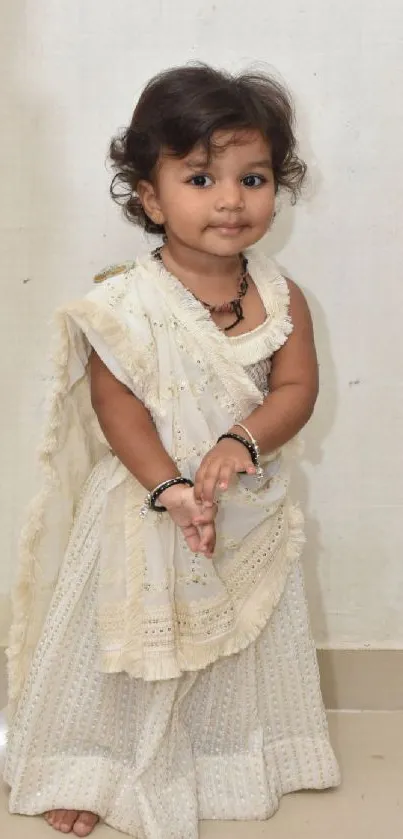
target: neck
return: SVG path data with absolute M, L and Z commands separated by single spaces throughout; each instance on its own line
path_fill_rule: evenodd
M 197 296 L 213 298 L 233 297 L 236 292 L 241 268 L 241 263 L 239 254 L 228 256 L 219 256 L 195 250 L 179 243 L 167 242 L 162 249 L 162 258 L 166 268 Z

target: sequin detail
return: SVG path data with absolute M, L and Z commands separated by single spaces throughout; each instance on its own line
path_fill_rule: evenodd
M 41 642 L 38 647 L 9 738 L 5 779 L 11 787 L 10 811 L 30 815 L 57 808 L 94 810 L 111 826 L 136 838 L 151 839 L 160 834 L 171 839 L 198 839 L 198 819 L 266 819 L 275 813 L 282 795 L 300 789 L 322 789 L 339 784 L 339 772 L 329 741 L 313 641 L 310 633 L 300 564 L 291 572 L 280 605 L 256 642 L 239 654 L 219 661 L 199 674 L 189 674 L 167 682 L 149 683 L 120 674 L 109 675 L 99 672 L 96 627 L 97 571 L 96 539 L 80 546 L 85 552 L 85 563 L 76 563 L 77 546 L 73 534 L 71 547 Z

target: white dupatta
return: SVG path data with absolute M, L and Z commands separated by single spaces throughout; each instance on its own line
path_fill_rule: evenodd
M 249 415 L 264 398 L 234 356 L 229 338 L 214 325 L 209 313 L 151 256 L 128 267 L 119 277 L 104 282 L 84 299 L 65 307 L 56 314 L 57 346 L 54 356 L 54 385 L 40 458 L 45 478 L 41 495 L 34 500 L 22 538 L 20 569 L 14 597 L 14 620 L 8 652 L 11 700 L 18 697 L 43 625 L 64 556 L 77 506 L 91 472 L 101 464 L 105 471 L 99 582 L 99 628 L 100 666 L 104 672 L 126 671 L 132 676 L 150 680 L 175 678 L 185 671 L 202 669 L 222 656 L 238 652 L 256 639 L 280 598 L 292 563 L 299 555 L 303 539 L 301 513 L 288 502 L 288 460 L 285 449 L 264 459 L 265 482 L 259 487 L 255 478 L 240 477 L 221 499 L 217 519 L 218 542 L 213 561 L 191 553 L 168 515 L 149 514 L 144 521 L 139 514 L 146 492 L 109 449 L 90 404 L 87 364 L 92 345 L 104 358 L 112 370 L 150 410 L 162 441 L 184 476 L 193 478 L 202 458 L 222 432 Z M 288 286 L 272 261 L 248 253 L 250 272 L 265 303 L 268 321 L 262 334 L 268 358 L 284 343 L 292 328 L 288 312 Z

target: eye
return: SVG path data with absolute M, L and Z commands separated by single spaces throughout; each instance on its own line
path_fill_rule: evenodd
M 194 186 L 201 188 L 212 185 L 212 179 L 208 175 L 204 174 L 199 174 L 191 177 L 188 182 Z
M 261 186 L 267 182 L 267 178 L 261 175 L 249 174 L 242 179 L 242 183 L 247 187 L 251 188 L 255 188 Z

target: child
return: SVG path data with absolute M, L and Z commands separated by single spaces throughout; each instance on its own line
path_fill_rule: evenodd
M 306 166 L 296 155 L 291 102 L 281 85 L 264 75 L 232 76 L 201 65 L 172 69 L 151 80 L 142 94 L 128 129 L 110 145 L 116 173 L 111 190 L 129 220 L 163 237 L 163 245 L 143 259 L 101 275 L 102 283 L 84 299 L 58 311 L 54 389 L 41 456 L 46 486 L 34 505 L 24 535 L 9 654 L 11 724 L 5 777 L 10 787 L 10 809 L 12 813 L 41 814 L 58 830 L 86 837 L 99 819 L 134 837 L 196 839 L 199 819 L 266 819 L 274 813 L 283 794 L 303 788 L 323 789 L 339 783 L 338 768 L 329 742 L 299 560 L 303 540 L 302 517 L 288 499 L 291 441 L 311 416 L 317 394 L 317 366 L 311 321 L 305 298 L 295 284 L 283 278 L 272 261 L 248 250 L 271 228 L 277 191 L 284 187 L 297 197 Z

